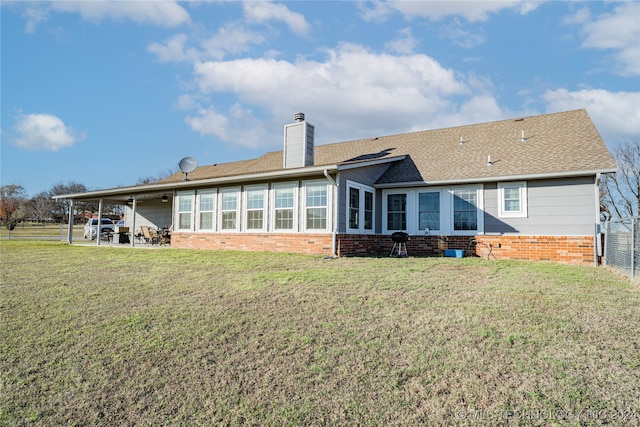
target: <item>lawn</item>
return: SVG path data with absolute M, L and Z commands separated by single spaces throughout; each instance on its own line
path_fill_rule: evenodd
M 606 269 L 542 263 L 450 258 L 326 258 L 290 254 L 72 246 L 54 242 L 5 241 L 1 242 L 0 425 L 143 425 L 320 425 L 563 425 L 640 424 L 640 290 Z

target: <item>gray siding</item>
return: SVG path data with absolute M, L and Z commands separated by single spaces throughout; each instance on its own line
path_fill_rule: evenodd
M 172 225 L 172 210 L 171 203 L 163 203 L 159 201 L 146 200 L 137 204 L 136 208 L 135 227 L 146 226 L 154 228 L 160 228 L 168 225 Z M 131 228 L 133 210 L 127 205 L 125 213 L 125 225 Z
M 485 233 L 536 235 L 592 235 L 594 231 L 594 225 L 597 221 L 594 177 L 577 177 L 560 179 L 527 181 L 528 214 L 526 218 L 498 218 L 498 195 L 497 184 L 493 183 L 484 185 L 485 221 Z

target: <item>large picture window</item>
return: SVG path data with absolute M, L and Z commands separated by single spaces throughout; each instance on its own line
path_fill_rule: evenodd
M 498 183 L 499 217 L 527 217 L 527 191 L 526 182 Z
M 310 182 L 304 184 L 305 194 L 305 225 L 307 230 L 327 230 L 327 184 L 323 182 Z
M 294 218 L 295 200 L 295 196 L 297 188 L 296 184 L 287 184 L 274 186 L 274 223 L 273 225 L 275 230 L 294 230 L 295 223 Z
M 407 230 L 407 221 L 406 223 L 407 214 L 406 210 L 407 204 L 407 194 L 387 194 L 387 230 Z

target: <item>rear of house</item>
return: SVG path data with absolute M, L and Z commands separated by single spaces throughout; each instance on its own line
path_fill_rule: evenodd
M 460 249 L 468 256 L 557 261 L 578 264 L 594 264 L 599 217 L 599 181 L 601 174 L 615 172 L 615 163 L 584 109 L 538 116 L 388 136 L 314 146 L 316 128 L 298 112 L 293 123 L 284 127 L 284 150 L 266 154 L 256 159 L 199 167 L 189 174 L 187 182 L 181 172 L 155 184 L 94 192 L 74 196 L 81 198 L 135 199 L 137 203 L 129 204 L 126 217 L 137 224 L 172 225 L 172 247 L 193 248 L 283 251 L 343 256 L 388 255 L 393 245 L 392 234 L 401 230 L 410 236 L 407 245 L 408 255 L 442 255 L 446 249 Z

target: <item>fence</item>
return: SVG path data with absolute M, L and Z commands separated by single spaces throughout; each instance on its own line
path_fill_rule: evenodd
M 622 273 L 631 277 L 632 280 L 639 278 L 640 268 L 640 217 L 634 217 L 617 220 L 607 221 L 605 228 L 605 265 L 617 269 Z

